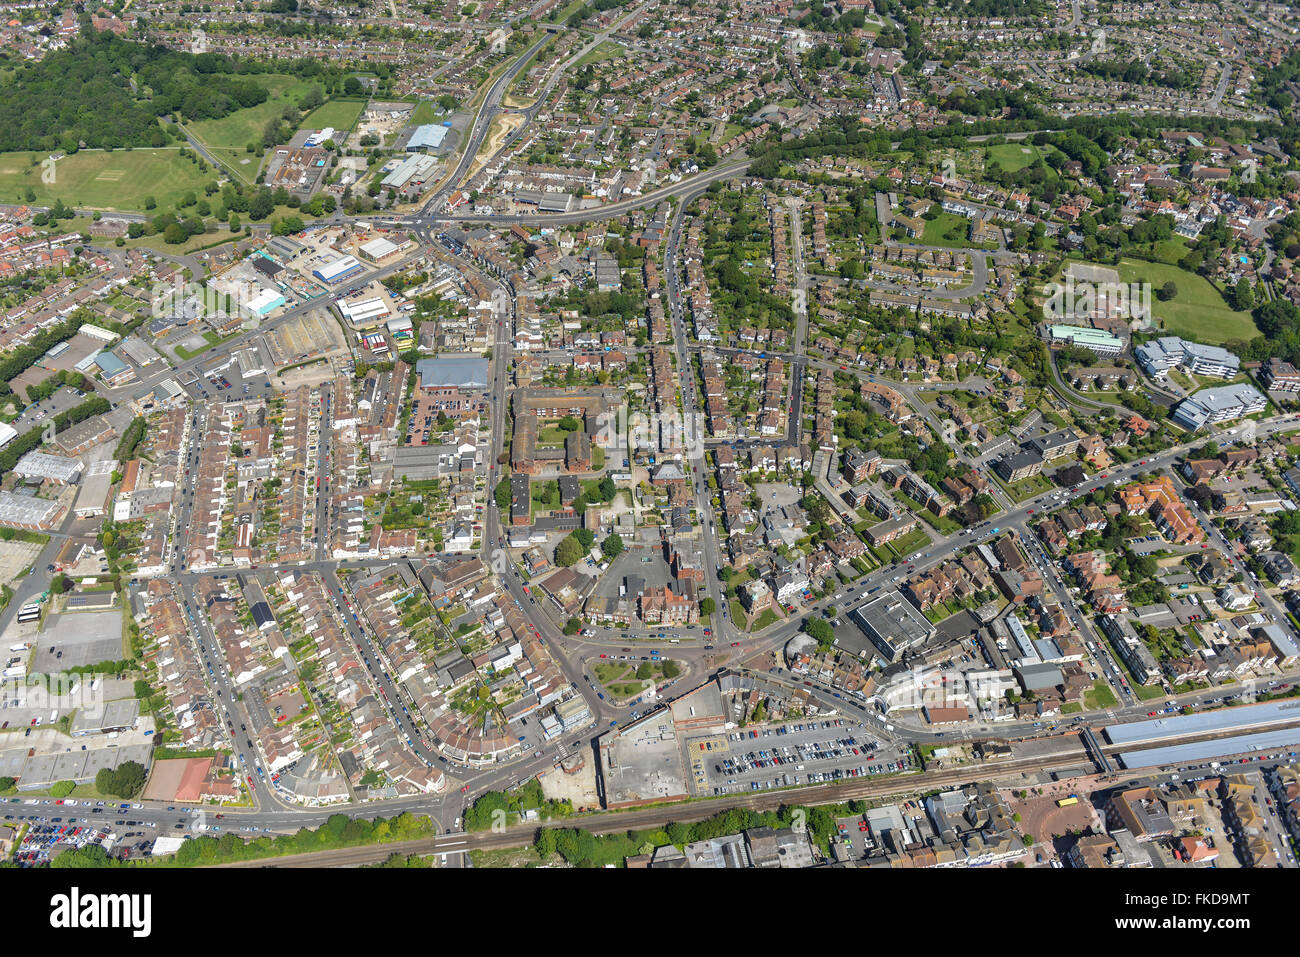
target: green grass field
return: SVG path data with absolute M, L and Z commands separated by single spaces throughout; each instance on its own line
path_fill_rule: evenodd
M 1233 339 L 1249 340 L 1260 334 L 1249 312 L 1232 310 L 1215 287 L 1205 278 L 1172 265 L 1133 260 L 1121 260 L 1119 267 L 1121 283 L 1150 282 L 1155 290 L 1172 280 L 1178 288 L 1178 295 L 1170 302 L 1161 302 L 1152 295 L 1152 310 L 1155 317 L 1164 321 L 1164 329 L 1171 334 L 1185 333 L 1190 337 L 1212 344 L 1217 344 Z
M 366 104 L 361 100 L 351 100 L 335 99 L 326 103 L 305 117 L 302 124 L 302 129 L 319 129 L 330 127 L 340 131 L 340 136 L 335 139 L 341 147 L 343 131 L 351 131 Z
M 924 245 L 958 248 L 969 248 L 975 246 L 970 239 L 970 220 L 963 216 L 944 212 L 933 220 L 927 221 L 922 236 L 916 241 Z
M 626 52 L 621 45 L 612 41 L 605 40 L 579 60 L 574 69 L 580 69 L 591 63 L 596 63 L 625 56 Z
M 294 78 L 274 75 L 256 78 L 270 93 L 268 100 L 256 106 L 236 111 L 221 119 L 205 120 L 187 125 L 188 130 L 207 146 L 240 149 L 244 149 L 247 143 L 260 139 L 268 121 L 281 113 L 287 103 L 297 103 L 314 84 Z M 327 103 L 324 109 L 332 105 Z
M 42 167 L 30 168 L 30 154 L 26 152 L 0 154 L 0 201 L 23 203 L 29 187 L 35 194 L 37 203 L 47 205 L 60 198 L 67 205 L 119 211 L 143 211 L 145 197 L 153 195 L 160 209 L 174 207 L 186 192 L 201 191 L 203 184 L 214 177 L 214 172 L 201 173 L 191 160 L 180 156 L 177 149 L 138 149 L 107 151 L 82 151 L 57 161 L 54 167 L 54 183 L 42 183 Z
M 224 164 L 227 169 L 232 171 L 246 184 L 250 185 L 254 183 L 260 168 L 261 161 L 257 154 L 249 154 L 245 148 L 225 148 L 207 147 L 207 151 L 220 163 Z
M 990 147 L 986 151 L 986 163 L 997 162 L 1002 169 L 1008 172 L 1015 172 L 1029 165 L 1042 155 L 1038 148 L 1032 144 L 1011 142 Z
M 421 100 L 414 109 L 410 122 L 412 126 L 425 125 L 440 121 L 440 118 L 445 118 L 445 114 L 441 114 L 435 104 L 429 101 Z

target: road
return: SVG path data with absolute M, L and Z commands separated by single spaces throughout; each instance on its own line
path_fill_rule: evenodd
M 431 814 L 445 832 L 454 829 L 467 803 L 487 790 L 507 787 L 552 766 L 560 755 L 590 748 L 596 734 L 627 719 L 630 709 L 586 693 L 587 660 L 633 639 L 622 633 L 566 637 L 543 599 L 527 592 L 503 545 L 504 531 L 491 492 L 500 478 L 514 318 L 514 290 L 479 272 L 504 293 L 492 347 L 489 425 L 492 437 L 481 558 L 500 575 L 505 590 L 544 640 L 562 674 L 589 700 L 594 724 L 551 742 L 523 741 L 514 760 L 481 768 L 450 764 L 428 740 L 406 693 L 391 680 L 392 669 L 360 625 L 344 573 L 367 565 L 331 560 L 328 553 L 329 523 L 330 388 L 321 388 L 323 420 L 316 466 L 323 480 L 315 495 L 318 542 L 314 560 L 294 569 L 321 574 L 372 683 L 387 699 L 392 720 L 422 761 L 442 764 L 455 782 L 446 793 L 347 805 L 337 810 L 349 815 L 374 816 L 413 810 Z M 348 284 L 356 287 L 404 270 L 450 225 L 558 227 L 610 219 L 669 200 L 676 202 L 665 251 L 668 303 L 681 386 L 680 413 L 695 418 L 702 412 L 681 290 L 681 234 L 687 206 L 713 184 L 743 174 L 750 161 L 743 155 L 633 198 L 561 214 L 438 214 L 451 192 L 462 187 L 502 107 L 505 92 L 552 36 L 545 32 L 489 85 L 465 138 L 463 153 L 443 183 L 413 215 L 359 217 L 355 221 L 410 228 L 426 246 L 400 261 L 362 274 Z M 879 569 L 754 637 L 737 633 L 727 616 L 725 596 L 713 571 L 723 565 L 718 527 L 709 498 L 702 444 L 688 459 L 705 549 L 706 591 L 718 607 L 712 639 L 685 632 L 673 652 L 696 678 L 723 661 L 758 661 L 779 650 L 800 628 L 804 617 L 823 614 L 833 603 L 844 614 L 908 574 L 927 571 L 972 544 L 992 537 L 990 526 L 1018 532 L 1059 600 L 1093 644 L 1104 667 L 1122 673 L 1053 568 L 1034 542 L 1029 526 L 1035 514 L 1053 506 L 1052 492 L 1016 505 L 1000 494 L 1003 511 L 982 527 L 936 537 L 914 559 Z M 185 550 L 193 497 L 187 491 L 176 511 L 171 572 L 197 648 L 208 668 L 214 708 L 231 734 L 236 763 L 253 776 L 261 760 L 247 730 L 249 711 L 240 701 L 195 588 L 199 575 L 190 567 Z M 800 205 L 794 200 L 791 210 L 796 327 L 792 349 L 780 357 L 790 362 L 791 388 L 786 439 L 798 440 L 805 368 L 826 363 L 806 357 L 808 283 Z M 279 316 L 189 360 L 149 374 L 132 391 L 175 377 L 184 382 L 275 328 L 329 303 L 337 293 L 295 304 Z M 702 817 L 727 807 L 775 807 L 790 799 L 785 792 L 767 792 L 690 805 L 582 818 L 611 829 Z M 274 789 L 258 783 L 252 810 L 222 812 L 236 828 L 281 830 L 319 824 L 336 809 L 307 809 L 286 803 Z M 985 768 L 803 789 L 799 797 L 812 803 L 963 783 L 991 773 Z M 884 719 L 864 703 L 844 700 L 834 689 L 777 672 L 753 679 L 808 687 L 823 708 L 855 709 L 889 738 Z M 470 847 L 512 846 L 532 828 L 519 828 L 502 835 L 450 834 L 421 845 L 452 854 Z M 1185 443 L 1140 463 L 1117 469 L 1080 487 L 1077 494 L 1171 463 L 1195 443 Z M 532 122 L 562 74 L 641 9 L 592 39 L 555 70 L 536 101 L 519 111 Z M 41 552 L 36 573 L 21 582 L 3 623 L 49 579 L 40 573 L 67 535 L 58 532 Z M 972 261 L 972 284 L 963 290 L 926 290 L 938 299 L 981 295 L 987 287 L 989 250 L 966 250 Z M 136 812 L 162 830 L 190 826 L 191 814 L 148 803 Z M 976 726 L 946 738 L 1040 733 L 1031 722 Z M 324 853 L 316 862 L 355 863 L 371 854 L 395 852 L 396 844 L 376 848 Z M 892 384 L 941 435 L 941 424 L 912 388 Z M 946 734 L 899 724 L 892 737 L 934 742 Z M 1112 717 L 1138 717 L 1145 706 L 1126 690 L 1123 705 L 1109 712 Z M 1261 423 L 1261 436 L 1300 427 L 1279 416 Z M 1094 410 L 1108 405 L 1072 396 L 1052 367 L 1064 400 Z M 1035 758 L 1021 767 L 1010 764 L 992 770 L 1011 773 L 1057 766 Z M 185 452 L 194 465 L 203 422 L 200 412 Z M 1288 630 L 1286 615 L 1265 591 L 1262 602 Z M 197 277 L 202 270 L 194 258 L 162 255 L 184 264 Z M 1082 17 L 1076 0 L 1070 26 L 1077 27 Z M 1080 756 L 1072 751 L 1065 766 L 1078 765 Z M 480 272 L 466 261 L 452 257 L 463 269 Z M 940 247 L 891 243 L 921 250 Z M 194 387 L 207 398 L 201 379 Z M 339 212 L 331 222 L 348 222 Z M 1219 84 L 1226 90 L 1227 69 Z
M 436 190 L 422 209 L 426 216 L 441 205 L 452 192 L 460 187 L 479 152 L 494 120 L 501 111 L 501 100 L 505 91 L 536 54 L 551 38 L 551 34 L 543 32 L 533 44 L 494 82 L 485 95 L 469 131 L 464 150 L 457 165 L 440 188 Z

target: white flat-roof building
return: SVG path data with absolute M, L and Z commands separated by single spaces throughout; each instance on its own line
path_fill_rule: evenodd
M 400 248 L 385 237 L 379 237 L 360 246 L 359 251 L 368 258 L 374 261 L 381 260 L 397 252 Z
M 113 342 L 118 338 L 117 334 L 105 328 L 89 323 L 84 323 L 78 328 L 78 333 L 107 342 Z
M 334 283 L 362 270 L 363 264 L 350 254 L 339 258 L 321 266 L 313 271 L 315 276 L 326 283 Z
M 376 298 L 349 303 L 345 301 L 339 303 L 339 309 L 345 318 L 354 325 L 376 324 L 378 321 L 391 314 L 391 310 L 382 298 Z
M 265 316 L 273 310 L 285 304 L 286 300 L 282 294 L 272 289 L 263 289 L 252 299 L 247 304 L 247 309 L 258 316 Z
M 21 477 L 38 479 L 63 484 L 70 484 L 76 481 L 84 467 L 79 459 L 63 457 L 32 450 L 20 458 L 14 468 L 14 472 Z
M 304 147 L 309 148 L 319 146 L 328 140 L 332 140 L 336 134 L 336 130 L 330 126 L 311 133 L 304 142 Z

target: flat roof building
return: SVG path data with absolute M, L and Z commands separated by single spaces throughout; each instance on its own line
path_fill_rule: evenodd
M 1123 352 L 1125 341 L 1103 330 L 1080 326 L 1054 324 L 1047 327 L 1048 338 L 1054 344 L 1067 344 L 1087 349 L 1100 356 L 1115 356 Z
M 0 490 L 0 526 L 36 531 L 47 531 L 57 526 L 58 522 L 65 510 L 63 503 L 29 496 L 19 495 Z
M 338 282 L 361 271 L 363 267 L 362 263 L 352 256 L 348 255 L 341 257 L 314 270 L 312 274 L 322 281 L 330 284 Z
M 390 187 L 397 190 L 401 190 L 411 186 L 417 186 L 426 181 L 437 167 L 436 159 L 423 154 L 414 154 L 401 162 L 397 167 L 385 176 L 381 183 L 381 187 Z
M 379 237 L 360 246 L 359 251 L 368 258 L 376 261 L 381 260 L 397 252 L 400 248 L 385 237 Z
M 440 125 L 432 124 L 425 124 L 416 128 L 406 146 L 407 152 L 415 152 L 423 150 L 436 149 L 441 147 L 448 132 L 448 128 Z
M 479 390 L 489 388 L 489 360 L 475 356 L 463 356 L 459 357 L 446 356 L 437 358 L 421 359 L 417 362 L 417 373 L 421 390 L 443 387 L 456 387 L 469 390 Z
M 391 311 L 385 301 L 381 298 L 375 298 L 352 302 L 343 301 L 338 304 L 339 310 L 348 321 L 355 326 L 375 325 L 384 318 L 390 315 Z
M 855 610 L 849 616 L 876 648 L 882 659 L 888 662 L 894 661 L 906 651 L 928 640 L 935 632 L 934 626 L 902 594 L 892 588 Z
M 247 310 L 260 317 L 264 317 L 272 311 L 286 303 L 285 297 L 277 291 L 269 289 L 263 289 L 251 300 L 247 304 Z
M 28 479 L 33 478 L 65 485 L 76 481 L 84 467 L 79 459 L 53 455 L 38 451 L 31 451 L 20 458 L 14 468 L 15 474 Z

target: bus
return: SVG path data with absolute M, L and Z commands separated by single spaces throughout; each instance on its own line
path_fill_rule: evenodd
M 1060 799 L 1056 802 L 1058 807 L 1064 807 L 1076 805 L 1078 802 L 1077 796 L 1071 796 Z
M 40 618 L 40 609 L 39 605 L 29 604 L 20 609 L 17 618 L 17 623 L 25 623 L 35 621 Z

